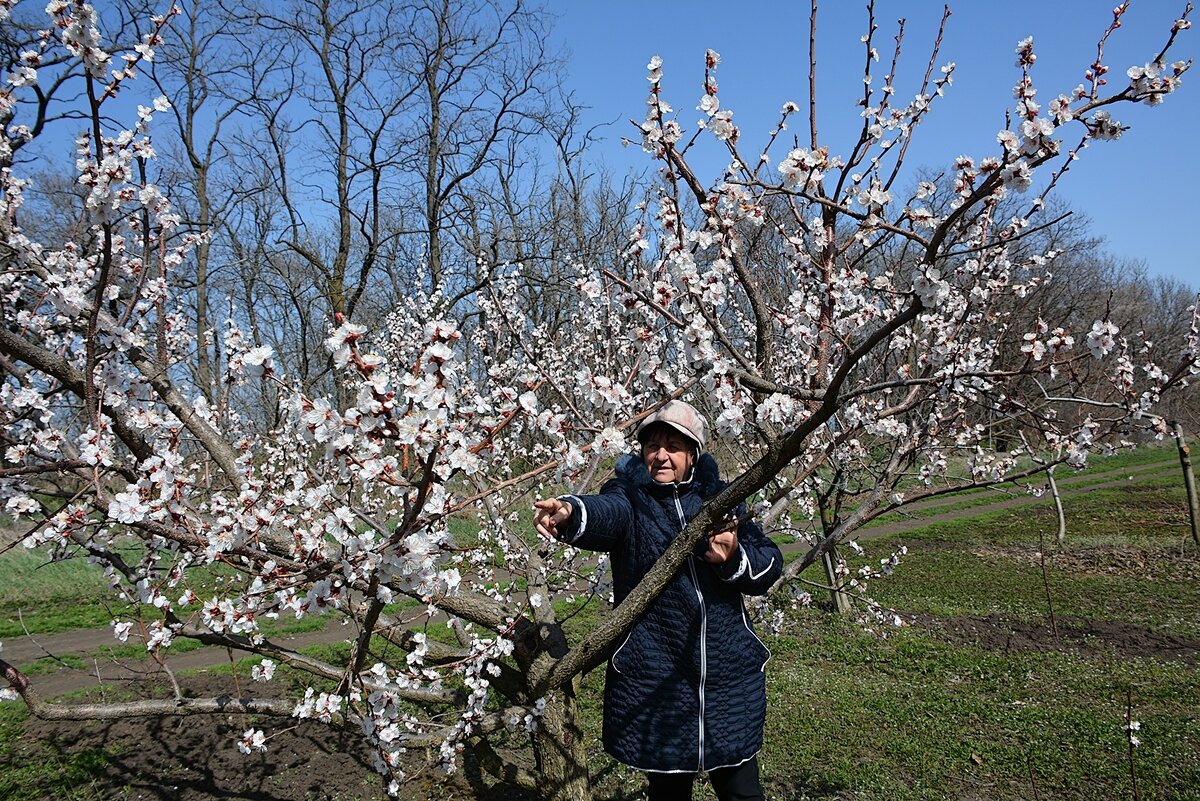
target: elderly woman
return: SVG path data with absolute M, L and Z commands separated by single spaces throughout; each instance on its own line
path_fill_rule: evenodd
M 689 799 L 696 773 L 707 772 L 719 799 L 762 799 L 756 756 L 762 746 L 766 702 L 764 667 L 771 653 L 755 634 L 743 606 L 743 595 L 762 595 L 781 574 L 782 553 L 752 521 L 707 537 L 612 654 L 606 672 L 603 739 L 605 750 L 623 763 L 648 773 L 649 799 Z M 705 500 L 724 487 L 713 458 L 703 451 L 707 426 L 702 416 L 688 403 L 672 400 L 643 422 L 637 433 L 642 452 L 619 459 L 615 476 L 594 496 L 564 496 L 535 503 L 535 525 L 539 533 L 581 548 L 611 553 L 615 600 L 619 603 L 640 581 Z

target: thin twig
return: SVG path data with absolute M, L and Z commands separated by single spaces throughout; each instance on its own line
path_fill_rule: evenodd
M 27 638 L 32 642 L 49 658 L 66 668 L 70 669 L 73 667 L 51 652 L 35 638 L 33 636 L 24 622 L 23 617 L 22 609 L 18 608 L 17 612 L 19 622 Z
M 1049 617 L 1053 635 L 1057 642 L 1059 639 L 1059 633 L 1057 627 L 1051 591 L 1049 585 L 1045 558 L 1044 533 L 1039 525 L 1038 531 L 1039 543 L 1039 561 L 1042 581 L 1046 597 L 1048 607 Z

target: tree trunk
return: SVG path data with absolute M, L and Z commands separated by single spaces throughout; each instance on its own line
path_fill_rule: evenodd
M 821 553 L 821 562 L 827 585 L 830 589 L 831 610 L 836 614 L 842 615 L 850 611 L 851 606 L 850 599 L 845 592 L 840 589 L 842 579 L 837 572 L 838 555 L 834 545 Z M 822 539 L 827 539 L 832 532 L 836 531 L 839 521 L 837 511 L 831 509 L 823 500 L 820 506 L 820 514 L 823 532 Z
M 1177 444 L 1187 495 L 1190 521 L 1193 540 L 1200 546 L 1200 501 L 1197 497 L 1196 483 L 1190 457 L 1190 449 L 1185 440 L 1182 426 L 1178 423 L 1173 424 L 1173 433 Z
M 833 612 L 839 615 L 849 612 L 851 607 L 850 599 L 845 592 L 840 589 L 841 578 L 836 572 L 837 558 L 836 547 L 833 547 L 822 553 L 821 558 L 823 568 L 827 583 L 830 588 L 830 597 Z
M 562 688 L 551 691 L 545 698 L 545 706 L 533 735 L 533 747 L 537 766 L 536 771 L 539 782 L 539 794 L 544 801 L 591 801 L 592 797 L 587 767 L 587 758 L 575 691 L 579 679 L 575 679 Z

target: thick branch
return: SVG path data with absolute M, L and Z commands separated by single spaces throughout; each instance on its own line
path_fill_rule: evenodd
M 66 389 L 80 398 L 84 398 L 85 386 L 83 374 L 61 355 L 38 346 L 28 339 L 17 334 L 5 327 L 0 327 L 0 351 L 12 359 L 26 364 L 58 381 Z M 107 405 L 103 405 L 102 410 L 112 423 L 114 433 L 132 452 L 139 461 L 149 458 L 153 451 L 136 428 L 127 423 L 118 411 Z
M 41 719 L 54 720 L 108 720 L 141 717 L 182 716 L 200 714 L 246 713 L 290 717 L 295 707 L 293 702 L 281 699 L 237 698 L 226 695 L 210 698 L 156 699 L 117 703 L 68 705 L 48 703 L 33 689 L 28 680 L 15 666 L 0 659 L 0 669 L 9 685 L 16 690 L 32 714 Z
M 346 669 L 283 648 L 265 640 L 255 645 L 245 636 L 198 632 L 183 632 L 179 635 L 205 644 L 233 648 L 273 658 L 289 667 L 338 682 L 346 676 Z M 419 703 L 457 704 L 462 700 L 462 694 L 451 691 L 426 688 L 403 688 L 362 680 L 362 684 L 368 691 L 385 690 L 403 698 Z
M 149 382 L 158 396 L 201 444 L 217 464 L 229 483 L 235 487 L 241 484 L 240 472 L 237 467 L 237 455 L 232 446 L 222 438 L 221 434 L 196 413 L 192 405 L 178 390 L 167 375 L 167 368 L 151 358 L 139 347 L 130 347 L 127 352 L 134 365 Z

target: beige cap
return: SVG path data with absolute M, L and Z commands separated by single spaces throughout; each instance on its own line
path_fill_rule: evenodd
M 704 448 L 707 438 L 707 423 L 701 414 L 688 403 L 678 400 L 671 400 L 653 414 L 648 417 L 637 427 L 637 438 L 641 442 L 643 434 L 648 427 L 656 423 L 664 423 L 679 431 L 698 443 L 700 450 Z

